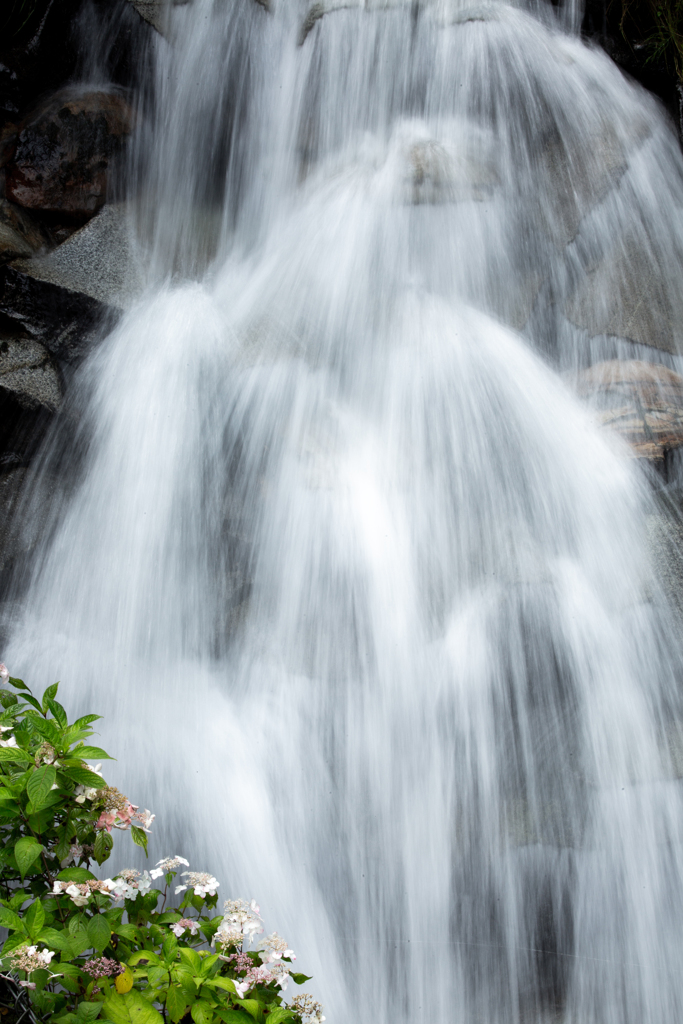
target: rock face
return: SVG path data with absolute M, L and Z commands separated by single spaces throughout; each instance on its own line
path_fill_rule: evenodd
M 27 118 L 17 135 L 13 154 L 6 166 L 6 197 L 20 206 L 43 213 L 56 214 L 82 221 L 92 216 L 105 202 L 107 194 L 107 169 L 133 127 L 133 112 L 122 96 L 114 92 L 98 91 L 76 94 L 65 91 L 54 96 Z
M 54 356 L 67 363 L 77 363 L 86 353 L 99 332 L 101 325 L 113 322 L 113 310 L 108 306 L 85 294 L 37 279 L 13 267 L 6 266 L 0 275 L 0 310 L 15 326 L 40 343 Z
M 87 296 L 105 304 L 119 308 L 126 308 L 139 292 L 142 273 L 140 262 L 128 229 L 128 208 L 126 204 L 107 205 L 90 221 L 51 252 L 28 259 L 15 260 L 11 267 L 26 276 Z
M 661 364 L 652 364 L 637 360 L 625 361 L 614 360 L 597 364 L 582 372 L 577 379 L 578 393 L 590 402 L 601 425 L 613 430 L 627 442 L 636 458 L 648 460 L 665 471 L 667 455 L 683 446 L 683 377 Z

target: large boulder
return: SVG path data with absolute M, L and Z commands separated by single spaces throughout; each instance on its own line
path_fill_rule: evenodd
M 133 128 L 134 116 L 131 107 L 119 93 L 100 90 L 78 93 L 66 90 L 54 95 L 28 117 L 18 131 L 13 153 L 6 166 L 6 198 L 25 208 L 82 222 L 92 216 L 106 202 L 108 170 Z
M 578 375 L 576 383 L 578 393 L 590 403 L 600 424 L 619 435 L 630 447 L 634 457 L 645 460 L 666 474 L 669 456 L 683 446 L 683 377 L 663 365 L 635 360 L 626 361 L 614 360 L 596 364 Z

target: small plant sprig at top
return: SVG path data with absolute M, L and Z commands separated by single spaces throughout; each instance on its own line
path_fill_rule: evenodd
M 165 857 L 151 871 L 121 870 L 116 876 L 98 879 L 90 868 L 103 865 L 112 851 L 114 830 L 129 831 L 134 842 L 146 851 L 153 814 L 139 809 L 101 776 L 100 766 L 110 755 L 88 742 L 98 715 L 86 715 L 69 725 L 66 712 L 56 699 L 58 684 L 49 687 L 39 701 L 22 680 L 12 678 L 4 665 L 0 667 L 0 925 L 9 932 L 1 952 L 2 970 L 25 988 L 37 1017 L 63 1024 L 162 1024 L 162 1020 L 176 1024 L 284 1024 L 322 1024 L 322 1006 L 306 993 L 284 1003 L 284 994 L 291 982 L 300 985 L 311 979 L 293 970 L 294 953 L 277 933 L 265 936 L 258 905 L 241 899 L 226 901 L 223 914 L 216 913 L 219 883 L 211 874 L 189 870 L 189 862 L 181 856 Z M 166 907 L 170 895 L 183 897 L 178 908 Z

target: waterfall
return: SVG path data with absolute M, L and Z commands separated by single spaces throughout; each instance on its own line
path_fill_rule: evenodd
M 107 778 L 157 813 L 153 849 L 158 857 L 179 853 L 220 878 L 222 897 L 258 897 L 267 921 L 293 945 L 331 1024 L 541 1024 L 678 1024 L 683 1010 L 683 808 L 677 767 L 682 717 L 680 626 L 653 572 L 646 539 L 653 494 L 622 443 L 599 428 L 572 390 L 578 373 L 598 361 L 634 357 L 680 369 L 683 250 L 683 163 L 672 129 L 656 103 L 570 30 L 576 14 L 539 3 L 373 0 L 325 3 L 198 0 L 169 11 L 167 36 L 155 41 L 154 78 L 140 95 L 141 118 L 130 175 L 145 281 L 123 318 L 81 367 L 71 389 L 69 452 L 55 430 L 33 473 L 33 495 L 50 494 L 51 510 L 14 603 L 6 663 L 37 685 L 62 677 L 65 702 L 105 714 L 102 742 L 120 757 Z M 630 300 L 640 286 L 651 303 Z

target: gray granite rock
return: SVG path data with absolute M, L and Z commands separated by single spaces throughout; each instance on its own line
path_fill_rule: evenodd
M 22 407 L 30 409 L 42 406 L 53 412 L 59 407 L 62 397 L 62 388 L 59 375 L 45 347 L 35 340 L 30 338 L 5 337 L 0 342 L 0 389 L 11 393 Z
M 111 204 L 104 207 L 99 214 L 54 250 L 46 255 L 13 261 L 12 267 L 36 280 L 46 282 L 86 296 L 113 307 L 126 308 L 140 291 L 141 265 L 129 228 L 127 204 Z

